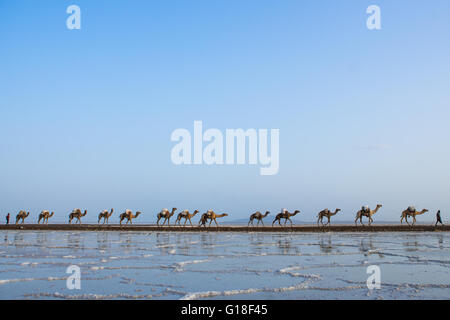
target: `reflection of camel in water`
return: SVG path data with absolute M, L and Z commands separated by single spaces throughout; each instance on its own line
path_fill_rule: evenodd
M 48 210 L 43 210 L 39 215 L 38 221 L 38 225 L 42 219 L 44 224 L 45 223 L 48 224 L 48 219 L 54 215 L 54 212 L 51 212 L 51 215 Z
M 413 222 L 412 224 L 413 226 L 416 222 L 416 216 L 419 215 L 420 215 L 425 213 L 429 211 L 426 209 L 424 209 L 419 212 L 412 206 L 411 206 L 402 212 L 401 217 L 401 225 L 403 221 L 404 218 L 408 224 L 409 226 L 409 223 L 407 219 L 408 216 L 413 218 Z
M 218 225 L 216 219 L 217 218 L 228 216 L 228 214 L 227 213 L 219 214 L 220 215 L 216 214 L 213 210 L 208 210 L 207 212 L 202 215 L 199 222 L 199 226 L 205 226 L 206 228 L 206 224 L 209 218 L 210 221 L 209 226 L 210 227 L 213 220 L 218 228 Z
M 336 209 L 334 213 L 332 212 L 327 208 L 319 212 L 318 216 L 317 225 L 319 225 L 319 220 L 323 227 L 323 219 L 325 216 L 328 220 L 327 224 L 325 225 L 330 225 L 330 220 L 332 215 L 333 216 L 337 214 L 337 212 L 341 211 L 341 209 L 337 208 Z
M 299 210 L 295 210 L 295 212 L 294 213 L 290 213 L 286 210 L 282 212 L 278 214 L 277 214 L 272 224 L 272 227 L 277 220 L 279 224 L 281 227 L 281 219 L 285 219 L 285 221 L 284 225 L 286 225 L 286 223 L 289 219 L 292 227 L 292 222 L 290 218 L 291 217 L 296 215 L 301 212 Z
M 355 221 L 355 225 L 357 225 L 358 218 L 361 224 L 361 225 L 365 225 L 362 222 L 362 217 L 368 217 L 369 219 L 369 227 L 373 221 L 372 217 L 382 206 L 381 204 L 377 204 L 375 210 L 371 210 L 368 206 L 364 206 L 362 209 L 357 212 Z
M 196 210 L 191 214 L 190 214 L 188 210 L 183 210 L 183 211 L 179 213 L 175 222 L 175 226 L 178 222 L 179 226 L 181 222 L 182 217 L 183 218 L 185 219 L 184 225 L 184 227 L 189 219 L 189 221 L 191 226 L 193 226 L 192 223 L 191 218 L 192 218 L 200 211 Z
M 26 212 L 23 210 L 19 210 L 21 211 L 17 214 L 16 219 L 16 224 L 18 224 L 19 220 L 22 220 L 21 224 L 23 224 L 26 217 L 27 218 L 29 216 L 30 212 Z
M 264 215 L 260 212 L 258 211 L 254 213 L 250 216 L 250 219 L 248 223 L 248 227 L 250 224 L 251 223 L 253 227 L 253 220 L 256 219 L 258 220 L 257 225 L 258 226 L 260 222 L 261 222 L 264 227 L 263 218 L 264 218 L 271 212 L 267 211 L 266 211 Z
M 103 211 L 99 213 L 98 218 L 98 222 L 99 224 L 102 218 L 103 220 L 103 224 L 105 224 L 105 221 L 108 225 L 109 223 L 109 218 L 113 213 L 114 210 L 113 207 L 109 213 L 108 210 L 103 210 Z
M 85 216 L 87 214 L 87 210 L 84 211 L 84 213 L 81 213 L 81 210 L 77 208 L 78 209 L 74 209 L 69 215 L 69 223 L 70 225 L 72 221 L 75 217 L 77 219 L 77 223 L 78 221 L 81 225 L 81 217 Z
M 332 243 L 331 236 L 331 235 L 325 238 L 325 237 L 326 236 L 323 235 L 319 236 L 319 243 L 320 251 L 324 253 L 330 253 L 333 251 L 334 247 Z M 326 240 L 328 241 L 325 241 Z
M 298 246 L 292 243 L 292 239 L 291 237 L 287 237 L 284 235 L 282 236 L 278 236 L 277 245 L 278 248 L 282 254 L 298 254 L 299 252 Z
M 120 215 L 120 225 L 122 225 L 122 221 L 125 219 L 127 219 L 126 225 L 127 224 L 129 223 L 132 224 L 132 219 L 136 218 L 142 213 L 139 211 L 138 210 L 134 216 L 132 212 L 130 209 L 126 209 L 126 211 Z
M 172 210 L 170 213 L 169 210 L 167 208 L 163 208 L 159 214 L 158 212 L 157 219 L 157 224 L 159 227 L 159 223 L 160 219 L 164 218 L 165 219 L 162 225 L 163 227 L 164 225 L 167 220 L 169 228 L 170 226 L 170 219 L 174 214 L 177 209 L 178 208 L 172 208 Z

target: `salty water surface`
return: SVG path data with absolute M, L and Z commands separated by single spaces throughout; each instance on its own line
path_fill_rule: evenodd
M 234 233 L 205 232 L 195 233 L 136 232 L 11 231 L 0 231 L 0 299 L 244 299 L 448 299 L 450 295 L 450 236 L 449 232 L 409 233 Z M 72 265 L 79 266 L 81 271 L 81 289 L 68 289 L 66 285 L 67 268 Z M 367 289 L 367 268 L 370 264 L 380 266 L 381 288 L 372 290 Z

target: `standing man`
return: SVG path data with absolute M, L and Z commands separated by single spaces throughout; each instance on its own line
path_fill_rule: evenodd
M 440 210 L 438 210 L 436 214 L 436 221 L 435 228 L 439 222 L 441 225 L 444 225 L 442 222 L 440 214 Z
M 8 213 L 6 217 L 6 223 L 8 226 L 10 218 L 10 214 Z

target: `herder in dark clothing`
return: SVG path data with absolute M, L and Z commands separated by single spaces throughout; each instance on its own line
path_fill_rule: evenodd
M 6 217 L 6 223 L 8 226 L 10 218 L 10 214 L 8 213 Z
M 436 214 L 436 221 L 435 228 L 439 222 L 441 225 L 444 225 L 442 222 L 440 214 L 440 210 L 438 210 Z

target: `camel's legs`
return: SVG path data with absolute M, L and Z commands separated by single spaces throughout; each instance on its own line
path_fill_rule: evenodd
M 265 226 L 263 222 L 263 220 L 260 220 L 262 225 Z
M 248 227 L 252 221 L 252 225 L 253 225 L 253 221 L 251 217 L 248 223 Z

